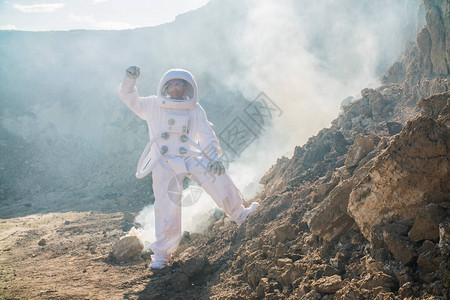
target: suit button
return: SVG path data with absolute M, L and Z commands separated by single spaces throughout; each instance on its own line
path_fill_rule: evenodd
M 165 139 L 166 141 L 169 137 L 169 134 L 167 132 L 163 132 L 162 134 L 161 132 L 161 138 Z
M 169 119 L 168 122 L 169 125 L 174 125 L 175 121 L 174 119 Z
M 178 151 L 180 153 L 178 154 L 183 154 L 183 155 L 187 153 L 187 149 L 183 147 L 180 147 Z
M 181 135 L 180 137 L 180 141 L 184 143 L 187 142 L 188 139 L 186 135 Z
M 168 151 L 168 147 L 164 145 L 160 148 L 160 153 L 163 154 L 164 154 Z

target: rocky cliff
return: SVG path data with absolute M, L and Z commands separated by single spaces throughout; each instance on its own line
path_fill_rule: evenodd
M 331 127 L 322 130 L 304 145 L 296 147 L 293 157 L 281 157 L 261 179 L 265 190 L 254 199 L 262 203 L 261 209 L 243 226 L 236 228 L 223 217 L 212 221 L 206 234 L 185 239 L 175 263 L 181 267 L 172 269 L 173 276 L 183 271 L 184 265 L 196 261 L 199 269 L 193 274 L 185 274 L 185 285 L 171 284 L 173 288 L 183 290 L 192 282 L 207 285 L 207 291 L 218 298 L 316 299 L 447 299 L 450 295 L 449 247 L 450 223 L 450 122 L 449 29 L 449 1 L 425 1 L 427 23 L 417 36 L 417 43 L 408 46 L 403 56 L 391 66 L 382 79 L 383 85 L 375 89 L 361 90 L 361 98 L 342 106 L 342 111 Z M 165 292 L 150 283 L 146 293 L 153 295 Z

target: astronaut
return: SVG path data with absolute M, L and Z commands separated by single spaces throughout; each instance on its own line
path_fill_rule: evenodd
M 140 69 L 134 65 L 126 69 L 126 75 L 118 90 L 119 97 L 136 115 L 147 122 L 149 137 L 149 141 L 139 161 L 136 174 L 136 178 L 142 178 L 152 172 L 153 188 L 155 200 L 154 204 L 155 220 L 155 240 L 150 246 L 153 252 L 150 268 L 155 269 L 161 269 L 167 266 L 172 253 L 176 250 L 181 238 L 181 211 L 182 183 L 185 176 L 189 177 L 204 189 L 221 209 L 235 222 L 239 225 L 243 223 L 249 215 L 258 208 L 258 202 L 253 202 L 247 209 L 243 205 L 243 198 L 239 190 L 228 175 L 220 159 L 222 152 L 219 141 L 214 132 L 203 108 L 197 101 L 197 84 L 192 74 L 188 71 L 181 69 L 172 69 L 166 72 L 161 78 L 156 95 L 145 97 L 139 96 L 136 86 L 136 80 L 140 74 Z

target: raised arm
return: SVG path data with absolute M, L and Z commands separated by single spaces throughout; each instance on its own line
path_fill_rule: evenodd
M 125 77 L 123 81 L 119 86 L 118 90 L 118 94 L 121 100 L 137 115 L 142 119 L 145 120 L 147 119 L 147 114 L 150 104 L 150 97 L 140 97 L 138 93 L 136 85 L 136 81 L 140 74 L 140 68 L 135 66 L 131 66 L 126 69 Z

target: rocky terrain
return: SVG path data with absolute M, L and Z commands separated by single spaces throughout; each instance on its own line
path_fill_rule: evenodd
M 210 217 L 208 230 L 202 234 L 184 232 L 181 245 L 166 269 L 148 272 L 149 255 L 132 236 L 120 244 L 114 243 L 134 225 L 134 215 L 127 213 L 57 213 L 0 220 L 0 297 L 7 299 L 58 298 L 191 299 L 450 299 L 450 1 L 424 0 L 427 24 L 417 36 L 417 43 L 409 45 L 401 59 L 393 64 L 382 79 L 383 85 L 375 89 L 362 89 L 360 98 L 342 106 L 342 111 L 331 125 L 309 139 L 305 145 L 296 147 L 293 156 L 280 158 L 260 180 L 265 190 L 249 201 L 260 201 L 261 207 L 240 228 L 219 212 Z

